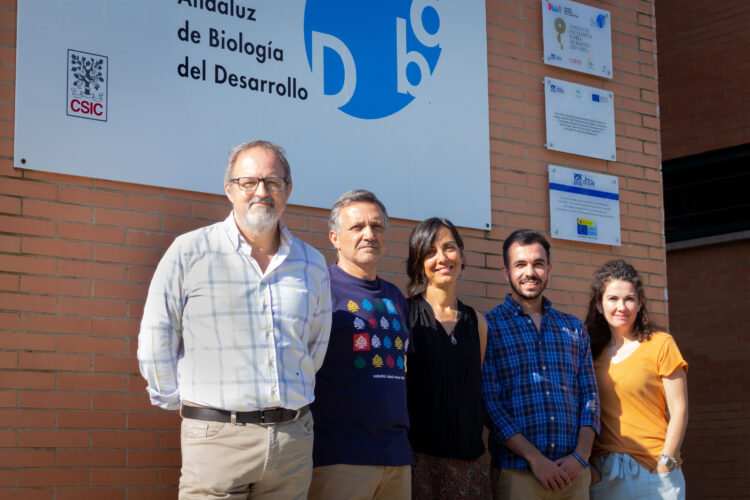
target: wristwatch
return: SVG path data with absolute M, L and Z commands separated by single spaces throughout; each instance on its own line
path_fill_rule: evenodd
M 666 466 L 670 472 L 674 470 L 677 466 L 677 460 L 673 457 L 668 456 L 664 454 L 661 454 L 658 459 L 658 462 Z

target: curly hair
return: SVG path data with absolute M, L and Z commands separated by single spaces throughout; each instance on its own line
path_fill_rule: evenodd
M 613 337 L 605 317 L 596 307 L 601 304 L 606 287 L 612 280 L 621 280 L 631 283 L 635 289 L 640 307 L 633 325 L 633 336 L 640 342 L 649 340 L 653 332 L 662 330 L 650 321 L 645 294 L 642 281 L 634 267 L 622 259 L 607 261 L 594 275 L 594 279 L 591 286 L 591 295 L 585 325 L 590 337 L 592 356 L 595 360 Z
M 413 297 L 420 286 L 426 285 L 426 279 L 424 275 L 424 262 L 431 249 L 438 231 L 442 226 L 449 230 L 459 249 L 461 257 L 462 268 L 464 265 L 464 243 L 456 228 L 448 219 L 433 217 L 422 222 L 416 226 L 410 235 L 409 242 L 409 253 L 407 263 L 407 274 L 410 280 L 407 288 L 409 297 Z

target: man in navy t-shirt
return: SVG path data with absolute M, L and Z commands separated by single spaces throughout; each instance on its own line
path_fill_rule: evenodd
M 329 220 L 329 237 L 338 253 L 336 263 L 330 266 L 333 321 L 327 354 L 316 378 L 315 400 L 311 407 L 314 419 L 313 476 L 308 498 L 329 500 L 359 498 L 408 500 L 411 496 L 411 451 L 407 433 L 409 424 L 406 402 L 406 353 L 412 350 L 410 333 L 406 321 L 408 315 L 406 299 L 394 284 L 377 277 L 377 265 L 383 255 L 388 218 L 384 205 L 370 191 L 356 190 L 343 194 L 333 207 Z

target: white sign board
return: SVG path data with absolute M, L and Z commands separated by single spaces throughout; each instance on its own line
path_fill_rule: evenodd
M 605 78 L 612 78 L 612 62 L 611 17 L 609 11 L 566 0 L 542 0 L 544 57 L 544 63 Z
M 346 189 L 365 188 L 377 193 L 394 217 L 418 220 L 437 215 L 451 218 L 457 225 L 487 229 L 491 222 L 485 2 L 479 1 L 400 0 L 387 3 L 313 0 L 37 0 L 19 2 L 15 134 L 15 165 L 24 168 L 197 191 L 223 193 L 223 169 L 230 147 L 247 140 L 267 139 L 286 147 L 295 182 L 290 203 L 328 209 Z M 458 202 L 469 195 L 473 203 Z
M 550 78 L 545 79 L 546 149 L 613 161 L 616 160 L 614 101 L 612 92 Z
M 554 238 L 617 246 L 621 245 L 620 230 L 619 187 L 617 177 L 553 165 L 548 165 L 550 193 L 550 212 L 551 236 Z

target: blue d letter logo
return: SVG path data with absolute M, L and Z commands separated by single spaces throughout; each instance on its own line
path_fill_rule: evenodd
M 437 0 L 389 0 L 368 2 L 344 0 L 308 0 L 305 9 L 304 32 L 307 56 L 311 71 L 318 83 L 317 87 L 335 107 L 354 117 L 366 119 L 382 118 L 400 111 L 419 95 L 420 86 L 433 75 L 441 52 L 439 44 L 440 18 Z

